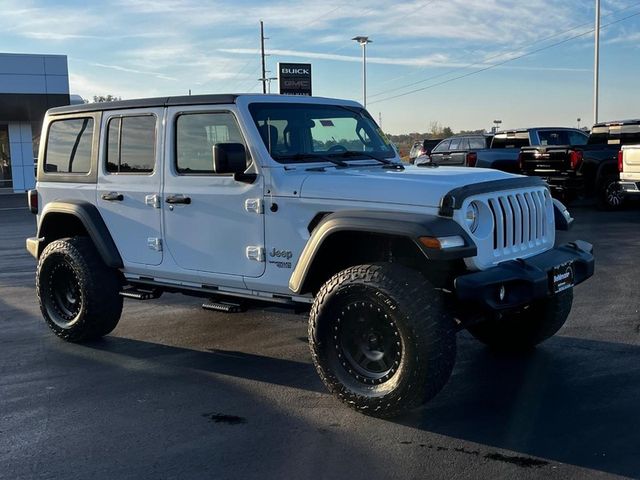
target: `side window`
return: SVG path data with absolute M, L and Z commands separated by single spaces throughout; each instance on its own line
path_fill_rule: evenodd
M 449 148 L 450 140 L 445 140 L 441 142 L 432 150 L 432 153 L 439 153 L 448 151 Z
M 587 135 L 579 132 L 571 131 L 569 133 L 569 144 L 572 145 L 584 145 L 587 143 L 588 137 Z
M 485 140 L 481 138 L 475 137 L 473 137 L 469 139 L 469 148 L 473 150 L 478 149 L 482 149 L 487 148 Z
M 458 147 L 458 150 L 465 150 L 463 151 L 469 150 L 469 141 L 468 137 L 462 137 L 460 143 Z
M 76 174 L 87 174 L 91 168 L 91 161 L 93 137 L 93 127 L 94 123 L 92 118 L 78 118 L 53 121 L 50 125 L 47 136 L 47 142 L 44 165 L 45 173 Z
M 153 173 L 155 165 L 156 117 L 152 115 L 136 116 L 115 117 L 109 120 L 107 128 L 107 140 L 106 169 L 108 173 Z
M 176 121 L 176 171 L 181 174 L 215 174 L 213 167 L 213 146 L 220 143 L 239 143 L 246 146 L 235 117 L 231 113 L 224 112 L 220 113 L 188 113 L 179 115 Z
M 451 141 L 449 148 L 450 151 L 458 150 L 460 146 L 461 140 L 461 138 L 457 137 L 458 138 L 453 138 Z

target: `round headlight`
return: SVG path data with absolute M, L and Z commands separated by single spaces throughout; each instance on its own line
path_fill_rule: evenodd
M 474 201 L 468 205 L 465 215 L 465 221 L 467 226 L 469 230 L 473 233 L 477 230 L 479 223 L 478 219 L 479 215 L 479 210 L 477 205 Z

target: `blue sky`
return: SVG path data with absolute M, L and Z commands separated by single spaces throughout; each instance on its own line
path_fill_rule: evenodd
M 308 0 L 238 1 L 194 0 L 104 0 L 97 2 L 62 0 L 0 0 L 4 25 L 0 32 L 0 49 L 7 52 L 67 54 L 69 61 L 71 91 L 87 98 L 103 93 L 130 98 L 191 93 L 259 92 L 259 19 L 265 21 L 269 69 L 275 72 L 277 61 L 312 62 L 314 73 L 313 86 L 315 95 L 361 100 L 361 48 L 350 39 L 356 35 L 369 35 L 373 40 L 368 49 L 368 108 L 377 119 L 380 112 L 384 130 L 393 133 L 425 131 L 433 121 L 459 129 L 489 128 L 493 119 L 502 119 L 505 127 L 544 125 L 575 125 L 577 116 L 590 125 L 592 117 L 593 35 L 594 0 L 438 0 L 345 2 Z M 617 22 L 603 29 L 601 38 L 601 120 L 640 116 L 640 0 L 602 0 L 602 24 Z M 584 33 L 579 37 L 552 48 L 546 47 Z M 476 74 L 471 73 L 510 60 L 514 60 Z M 428 87 L 395 99 L 389 97 Z

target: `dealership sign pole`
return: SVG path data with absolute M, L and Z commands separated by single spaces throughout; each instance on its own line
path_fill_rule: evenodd
M 594 57 L 594 106 L 593 104 L 594 112 L 594 124 L 598 122 L 598 112 L 599 90 L 599 52 L 600 44 L 599 40 L 600 28 L 600 0 L 596 0 L 595 11 L 595 43 L 594 48 L 595 52 Z

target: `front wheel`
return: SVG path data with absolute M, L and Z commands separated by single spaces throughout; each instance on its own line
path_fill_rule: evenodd
M 337 274 L 324 284 L 316 297 L 311 310 L 309 326 L 309 340 L 313 361 L 321 378 L 329 390 L 349 406 L 363 413 L 379 417 L 390 417 L 420 405 L 435 396 L 448 381 L 455 361 L 456 341 L 454 322 L 445 308 L 441 293 L 435 290 L 421 274 L 411 269 L 393 264 L 372 264 L 351 267 Z
M 494 315 L 475 324 L 470 325 L 466 328 L 475 338 L 490 347 L 498 350 L 517 351 L 528 350 L 554 335 L 564 324 L 571 310 L 573 298 L 573 289 L 567 289 L 551 297 L 536 301 L 519 312 L 510 314 Z

